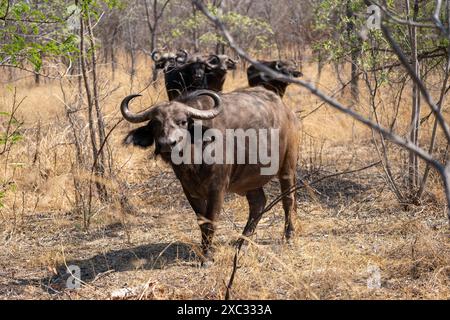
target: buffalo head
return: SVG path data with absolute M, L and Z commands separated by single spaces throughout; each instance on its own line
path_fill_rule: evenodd
M 226 55 L 210 55 L 205 59 L 206 71 L 206 81 L 209 89 L 219 92 L 223 90 L 223 86 L 225 82 L 226 78 L 227 70 L 236 70 L 237 61 L 230 58 Z
M 267 89 L 276 93 L 281 97 L 283 97 L 285 93 L 287 87 L 289 83 L 281 80 L 273 79 L 267 75 L 263 72 L 259 70 L 252 64 L 247 70 L 247 75 L 250 88 L 251 87 L 262 86 Z M 275 71 L 279 72 L 286 76 L 291 77 L 300 77 L 304 74 L 297 70 L 297 66 L 294 62 L 290 61 L 278 60 L 273 61 L 260 61 L 258 62 L 270 68 Z
M 122 102 L 120 107 L 123 117 L 128 121 L 134 123 L 140 123 L 150 121 L 147 125 L 131 131 L 124 140 L 124 144 L 131 144 L 143 147 L 149 147 L 155 143 L 155 153 L 161 155 L 167 162 L 174 147 L 186 138 L 194 119 L 207 120 L 214 118 L 222 112 L 221 98 L 215 93 L 207 90 L 198 90 L 184 97 L 175 101 L 160 103 L 144 111 L 137 113 L 132 113 L 129 109 L 128 105 L 131 100 L 140 95 L 131 95 L 126 97 Z M 208 110 L 201 110 L 188 106 L 182 102 L 200 96 L 208 96 L 213 99 L 214 105 L 212 109 Z
M 187 51 L 181 49 L 176 53 L 162 53 L 158 50 L 154 50 L 151 54 L 151 58 L 155 63 L 155 68 L 158 69 L 163 69 L 167 70 L 168 68 L 173 67 L 179 66 L 185 64 L 188 59 L 189 55 Z
M 226 73 L 229 70 L 234 70 L 236 69 L 237 61 L 234 60 L 230 58 L 226 55 L 216 55 L 212 54 L 206 59 L 205 63 L 208 67 L 210 72 L 219 71 Z
M 282 73 L 282 74 L 293 77 L 300 77 L 304 75 L 299 71 L 296 69 L 298 68 L 296 64 L 292 61 L 289 61 L 280 60 L 276 61 L 273 61 L 269 66 L 275 70 Z

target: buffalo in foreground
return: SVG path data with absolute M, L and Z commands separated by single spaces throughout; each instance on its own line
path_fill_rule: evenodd
M 201 230 L 203 259 L 211 260 L 211 245 L 217 217 L 220 212 L 227 192 L 236 193 L 247 198 L 249 205 L 249 217 L 243 232 L 244 236 L 250 236 L 254 232 L 266 203 L 266 198 L 263 188 L 275 175 L 279 178 L 282 193 L 296 186 L 296 169 L 298 154 L 298 122 L 294 114 L 276 94 L 262 88 L 248 88 L 225 94 L 219 94 L 206 90 L 200 90 L 170 102 L 162 102 L 142 112 L 134 113 L 129 110 L 129 102 L 138 95 L 127 96 L 121 103 L 122 116 L 128 121 L 134 123 L 149 123 L 130 132 L 124 140 L 124 144 L 131 144 L 145 148 L 155 144 L 155 153 L 170 164 L 180 182 L 187 198 L 197 216 Z M 194 131 L 203 132 L 207 129 L 212 129 L 223 136 L 230 130 L 249 132 L 255 130 L 258 144 L 266 132 L 270 132 L 271 138 L 277 133 L 278 140 L 276 144 L 267 144 L 267 153 L 278 159 L 275 169 L 269 174 L 261 172 L 268 164 L 258 160 L 255 164 L 248 160 L 252 158 L 250 137 L 241 144 L 233 142 L 231 152 L 228 146 L 229 140 L 220 146 L 220 139 L 202 137 L 202 150 L 217 146 L 216 152 L 221 150 L 232 158 L 222 163 L 208 163 L 204 161 L 197 163 L 174 162 L 174 154 L 192 154 L 188 157 L 192 162 L 192 156 L 195 152 L 196 140 L 191 138 Z M 296 210 L 295 193 L 290 193 L 282 199 L 285 216 L 284 234 L 287 240 L 291 239 L 294 229 L 291 216 Z M 239 162 L 239 154 L 243 155 L 244 162 Z

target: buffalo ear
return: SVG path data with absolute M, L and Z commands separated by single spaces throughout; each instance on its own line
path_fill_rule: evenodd
M 214 67 L 220 66 L 221 62 L 219 57 L 215 55 L 211 55 L 208 59 L 207 62 L 211 65 L 216 66 Z
M 295 70 L 294 72 L 293 70 L 292 76 L 295 77 L 302 77 L 303 75 L 304 74 L 300 71 Z
M 236 64 L 237 64 L 234 60 L 230 59 L 227 59 L 226 63 L 228 71 L 229 70 L 236 70 Z
M 123 142 L 125 144 L 131 144 L 144 148 L 149 147 L 154 144 L 153 126 L 151 122 L 148 125 L 132 130 L 126 137 Z

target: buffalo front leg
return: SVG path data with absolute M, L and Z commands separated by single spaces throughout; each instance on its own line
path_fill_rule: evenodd
M 249 206 L 249 217 L 246 225 L 243 232 L 243 236 L 247 237 L 251 236 L 254 232 L 262 216 L 262 212 L 265 207 L 267 200 L 263 188 L 258 189 L 247 192 L 246 196 Z
M 205 216 L 206 212 L 206 201 L 202 199 L 192 197 L 187 191 L 187 190 L 183 188 L 185 195 L 196 215 L 198 219 L 201 217 Z
M 206 210 L 205 214 L 201 217 L 199 217 L 199 222 L 202 238 L 202 246 L 203 254 L 206 260 L 212 260 L 212 255 L 211 251 L 212 241 L 215 231 L 215 224 L 216 218 L 220 212 L 223 204 L 224 198 L 224 190 L 211 190 L 208 195 L 208 199 L 206 202 Z
M 201 257 L 203 261 L 202 262 L 203 265 L 206 260 L 211 260 L 207 253 L 206 255 L 205 252 L 205 247 L 207 236 L 208 231 L 206 229 L 204 233 L 204 231 L 202 226 L 206 223 L 207 202 L 205 200 L 193 197 L 184 189 L 186 197 L 188 200 L 192 208 L 196 214 L 198 223 L 200 227 L 202 235 L 202 251 L 203 257 Z

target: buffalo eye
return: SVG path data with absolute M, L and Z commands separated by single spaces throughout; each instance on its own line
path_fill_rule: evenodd
M 177 122 L 178 125 L 182 127 L 186 127 L 187 125 L 187 120 L 181 120 Z

